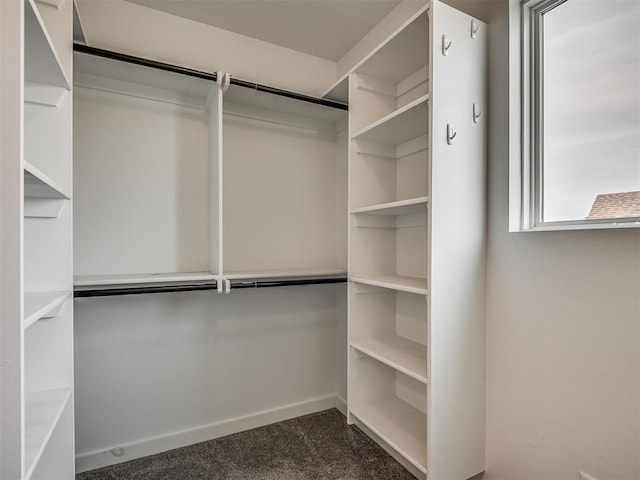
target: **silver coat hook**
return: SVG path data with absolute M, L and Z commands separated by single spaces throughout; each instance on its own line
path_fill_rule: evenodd
M 471 38 L 474 39 L 475 39 L 480 28 L 480 24 L 477 20 L 473 19 L 471 21 Z
M 474 101 L 473 106 L 473 122 L 477 124 L 483 112 Z
M 453 139 L 457 136 L 457 132 L 455 132 L 451 126 L 451 124 L 447 124 L 447 134 L 446 132 L 447 139 L 447 143 L 448 145 L 452 145 L 452 143 Z
M 449 50 L 452 45 L 452 41 L 448 39 L 448 35 L 443 35 L 442 40 L 442 55 L 447 56 L 449 52 Z

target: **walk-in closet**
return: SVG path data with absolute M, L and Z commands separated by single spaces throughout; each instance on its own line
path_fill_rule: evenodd
M 332 409 L 325 423 L 339 420 L 363 433 L 417 479 L 466 480 L 485 470 L 485 295 L 487 112 L 487 24 L 440 1 L 386 1 L 340 61 L 332 62 L 155 10 L 141 1 L 8 0 L 0 2 L 1 198 L 1 320 L 0 479 L 74 479 L 74 475 Z

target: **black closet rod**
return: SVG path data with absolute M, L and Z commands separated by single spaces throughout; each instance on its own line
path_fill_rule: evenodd
M 279 280 L 260 280 L 256 281 L 236 280 L 231 280 L 231 290 L 245 288 L 256 288 L 277 287 L 292 286 L 315 285 L 329 284 L 346 283 L 347 279 L 345 275 L 340 277 L 310 279 L 301 279 Z
M 158 293 L 165 293 L 180 292 L 195 291 L 212 290 L 217 291 L 217 282 L 211 282 L 204 284 L 187 284 L 165 285 L 130 287 L 98 288 L 94 289 L 88 289 L 74 290 L 74 298 L 111 296 L 132 295 Z
M 153 286 L 105 288 L 74 290 L 74 298 L 128 295 L 158 293 L 165 293 L 208 290 L 217 290 L 217 282 L 211 282 L 206 284 L 185 284 Z M 255 281 L 235 280 L 231 280 L 231 289 L 279 287 L 332 284 L 345 283 L 347 280 L 346 276 L 326 278 L 275 280 L 259 280 Z
M 73 51 L 87 54 L 161 70 L 216 82 L 217 80 L 217 74 L 188 68 L 166 63 L 107 50 L 94 47 L 79 43 L 73 43 Z M 262 92 L 315 104 L 332 108 L 348 111 L 348 105 L 344 103 L 322 98 L 315 97 L 256 83 L 243 80 L 231 76 L 230 84 Z
M 74 42 L 73 47 L 74 52 L 84 53 L 105 58 L 143 66 L 165 71 L 203 79 L 216 82 L 217 78 L 217 74 L 197 70 L 143 58 L 103 49 L 89 46 L 84 44 Z

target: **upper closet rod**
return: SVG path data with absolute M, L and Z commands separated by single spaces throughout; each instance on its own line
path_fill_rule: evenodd
M 188 68 L 157 61 L 98 48 L 79 43 L 74 43 L 73 48 L 75 52 L 85 53 L 106 58 L 157 69 L 188 76 L 209 80 L 215 82 L 217 79 L 217 74 Z M 243 80 L 231 76 L 231 85 L 233 85 L 275 95 L 342 110 L 348 110 L 348 105 L 344 103 L 322 98 L 315 97 L 256 83 Z
M 105 58 L 143 66 L 166 71 L 179 74 L 208 80 L 216 82 L 217 78 L 216 73 L 211 73 L 188 68 L 134 56 L 112 51 L 89 46 L 84 44 L 74 42 L 73 47 L 74 52 L 84 53 Z
M 207 290 L 217 290 L 217 282 L 209 282 L 205 284 L 189 284 L 163 285 L 136 287 L 123 287 L 74 290 L 74 298 L 127 295 L 153 293 L 164 293 Z M 241 280 L 231 280 L 231 289 L 297 286 L 345 283 L 347 280 L 346 276 L 340 276 L 338 277 L 327 277 L 317 278 L 270 280 L 268 279 L 251 281 Z

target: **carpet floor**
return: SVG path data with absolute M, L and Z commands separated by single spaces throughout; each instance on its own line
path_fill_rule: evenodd
M 302 480 L 416 480 L 411 474 L 355 426 L 348 426 L 344 417 L 335 409 L 325 411 L 213 440 L 112 466 L 78 474 L 75 480 Z

